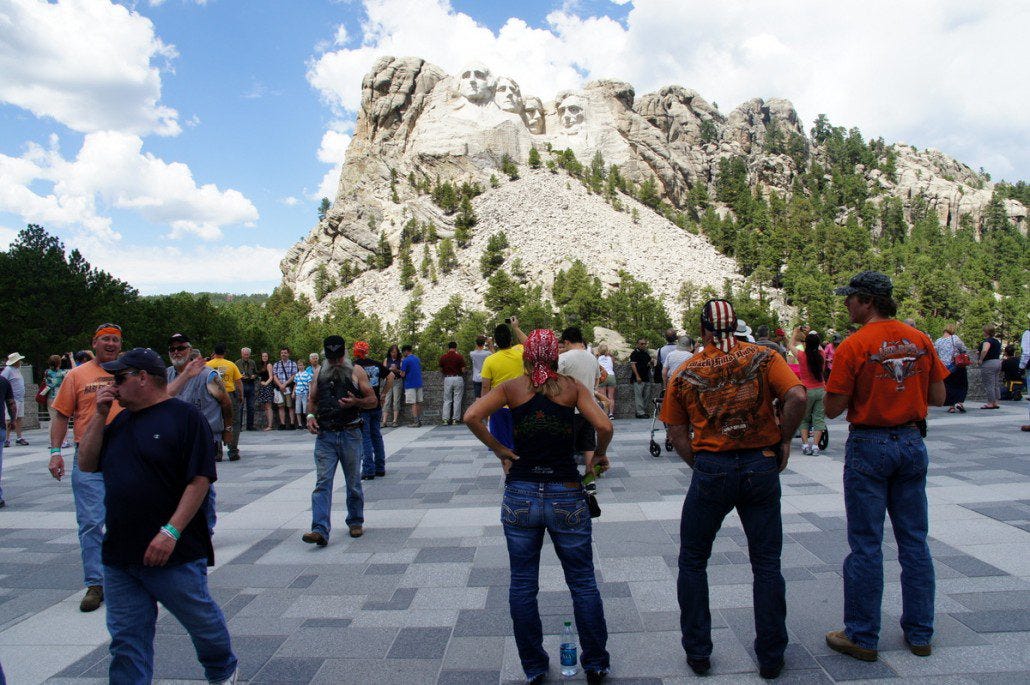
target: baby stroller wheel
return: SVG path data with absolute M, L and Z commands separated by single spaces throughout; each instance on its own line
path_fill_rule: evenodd
M 666 438 L 665 445 L 665 447 L 666 451 L 670 452 L 674 450 L 674 447 L 670 439 Z
M 828 429 L 823 431 L 819 441 L 818 446 L 820 450 L 826 450 L 829 440 L 829 433 Z
M 649 444 L 649 451 L 652 457 L 659 458 L 661 454 L 661 449 L 658 443 L 652 440 Z

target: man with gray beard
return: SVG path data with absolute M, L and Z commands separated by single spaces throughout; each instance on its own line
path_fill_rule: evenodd
M 353 364 L 346 356 L 346 345 L 342 336 L 332 335 L 324 339 L 325 361 L 309 385 L 309 411 L 306 417 L 308 431 L 317 436 L 314 451 L 316 470 L 316 484 L 312 496 L 312 522 L 311 531 L 302 535 L 302 541 L 322 547 L 327 546 L 331 527 L 330 518 L 333 485 L 337 464 L 342 466 L 346 483 L 347 524 L 351 538 L 361 537 L 363 533 L 363 494 L 361 480 L 363 445 L 361 410 L 374 408 L 378 401 L 362 366 Z

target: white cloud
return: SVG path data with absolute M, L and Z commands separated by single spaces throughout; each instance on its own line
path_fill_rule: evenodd
M 17 237 L 18 231 L 4 226 L 0 226 L 0 250 L 6 250 L 14 240 Z
M 791 100 L 807 123 L 823 112 L 837 125 L 858 126 L 866 136 L 937 147 L 973 166 L 1030 178 L 1030 91 L 1012 77 L 1024 61 L 1024 27 L 1030 23 L 1030 3 L 1011 0 L 973 6 L 962 0 L 904 3 L 893 0 L 872 0 L 864 4 L 801 0 L 786 5 L 776 0 L 716 3 L 699 0 L 634 0 L 624 26 L 609 17 L 579 17 L 574 4 L 548 15 L 546 28 L 532 28 L 518 18 L 509 19 L 496 34 L 444 0 L 365 0 L 366 16 L 359 45 L 312 56 L 307 78 L 338 115 L 353 115 L 359 108 L 361 79 L 380 55 L 418 55 L 452 73 L 474 59 L 518 80 L 524 93 L 550 98 L 558 91 L 598 78 L 618 78 L 632 83 L 639 95 L 673 83 L 693 88 L 726 111 L 753 97 L 783 97 Z
M 258 245 L 189 247 L 185 249 L 177 246 L 148 247 L 134 246 L 87 245 L 77 245 L 92 265 L 102 269 L 125 281 L 145 294 L 224 289 L 233 292 L 270 290 L 282 280 L 279 264 L 286 250 Z
M 346 151 L 352 138 L 353 124 L 338 121 L 333 123 L 334 128 L 329 129 L 324 134 L 317 155 L 318 160 L 324 163 L 333 165 L 324 175 L 315 193 L 310 195 L 311 199 L 320 199 L 325 197 L 331 200 L 335 198 Z
M 0 4 L 0 100 L 28 110 L 40 117 L 50 117 L 76 131 L 87 132 L 111 129 L 140 134 L 176 135 L 181 131 L 176 110 L 160 104 L 161 80 L 159 69 L 153 62 L 168 61 L 178 56 L 175 49 L 158 38 L 149 19 L 107 0 L 63 0 L 56 3 L 33 0 L 3 0 Z
M 294 206 L 298 205 L 300 201 L 296 197 L 292 196 L 288 196 L 281 199 L 282 204 L 289 206 Z
M 257 221 L 258 213 L 251 201 L 235 189 L 221 190 L 213 184 L 197 185 L 188 166 L 175 162 L 169 163 L 142 151 L 142 140 L 136 135 L 107 131 L 87 134 L 74 161 L 63 158 L 54 135 L 47 148 L 30 143 L 22 157 L 0 156 L 0 210 L 18 214 L 28 222 L 85 228 L 94 238 L 110 241 L 121 237 L 112 228 L 112 220 L 102 212 L 108 208 L 131 210 L 150 222 L 170 226 L 170 238 L 193 234 L 205 239 L 220 238 L 222 226 Z M 39 190 L 42 185 L 49 186 L 48 190 Z

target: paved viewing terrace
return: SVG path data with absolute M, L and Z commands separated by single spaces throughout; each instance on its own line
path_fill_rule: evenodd
M 366 532 L 360 540 L 347 537 L 340 474 L 334 504 L 334 533 L 327 549 L 304 544 L 299 537 L 309 527 L 313 437 L 301 432 L 249 432 L 241 440 L 242 462 L 219 464 L 216 566 L 210 573 L 211 590 L 226 614 L 244 681 L 268 683 L 508 683 L 522 680 L 507 607 L 508 562 L 499 518 L 501 474 L 498 462 L 462 426 L 388 429 L 387 477 L 364 483 Z M 790 639 L 782 682 L 823 683 L 853 681 L 952 683 L 1028 683 L 1030 674 L 1030 435 L 1019 431 L 1030 403 L 959 415 L 932 410 L 929 435 L 931 544 L 937 570 L 936 629 L 933 657 L 920 659 L 905 650 L 898 622 L 901 607 L 898 564 L 889 525 L 884 553 L 886 582 L 879 662 L 865 663 L 834 653 L 824 643 L 824 632 L 842 627 L 841 565 L 847 550 L 841 479 L 846 423 L 832 421 L 829 450 L 816 458 L 795 453 L 782 477 L 784 526 L 783 572 L 786 577 Z M 3 479 L 7 508 L 0 510 L 0 658 L 10 684 L 107 682 L 108 656 L 104 611 L 80 614 L 81 572 L 70 480 L 55 481 L 46 473 L 46 437 L 38 430 L 26 434 L 31 446 L 5 449 Z M 609 628 L 613 683 L 693 683 L 679 640 L 675 582 L 680 510 L 691 472 L 672 454 L 648 455 L 649 420 L 618 420 L 610 454 L 613 466 L 598 488 L 603 514 L 594 524 L 595 561 Z M 731 515 L 718 536 L 709 569 L 715 647 L 708 684 L 760 682 L 752 649 L 751 573 L 740 520 Z M 539 600 L 552 661 L 551 682 L 560 682 L 557 643 L 563 620 L 572 618 L 571 603 L 556 556 L 545 540 Z M 190 642 L 176 620 L 162 611 L 156 639 L 156 678 L 163 683 L 204 680 Z

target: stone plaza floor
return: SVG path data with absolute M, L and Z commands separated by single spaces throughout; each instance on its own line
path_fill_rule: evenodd
M 360 540 L 347 537 L 340 474 L 334 500 L 334 534 L 326 549 L 304 544 L 299 537 L 309 528 L 313 437 L 301 432 L 248 432 L 241 438 L 242 462 L 219 464 L 216 566 L 210 573 L 210 586 L 227 617 L 244 682 L 259 683 L 508 683 L 522 680 L 507 607 L 508 562 L 499 517 L 501 474 L 497 461 L 462 426 L 388 429 L 388 476 L 364 483 L 366 532 Z M 782 682 L 822 683 L 852 681 L 951 683 L 1030 683 L 1030 435 L 1019 431 L 1030 403 L 1008 403 L 999 411 L 931 412 L 929 489 L 932 547 L 937 572 L 936 625 L 933 657 L 920 659 L 905 649 L 897 620 L 901 609 L 898 556 L 887 526 L 880 660 L 867 664 L 834 653 L 824 645 L 824 632 L 841 627 L 842 595 L 841 565 L 847 551 L 841 480 L 846 423 L 832 421 L 829 451 L 813 458 L 795 452 L 783 477 L 783 571 L 787 584 L 789 644 Z M 5 449 L 3 479 L 7 508 L 0 510 L 0 659 L 10 684 L 106 682 L 108 658 L 104 611 L 80 614 L 81 569 L 70 483 L 49 478 L 45 434 L 27 432 L 31 446 Z M 594 523 L 595 562 L 610 633 L 611 683 L 665 684 L 694 682 L 680 648 L 675 583 L 679 517 L 691 471 L 672 454 L 648 455 L 650 420 L 619 420 L 610 452 L 613 467 L 598 487 L 603 516 Z M 760 682 L 753 654 L 751 578 L 745 539 L 737 517 L 730 515 L 717 539 L 709 569 L 714 649 L 708 683 Z M 545 539 L 539 599 L 551 661 L 551 682 L 560 682 L 556 645 L 563 620 L 572 618 L 571 603 L 556 556 Z M 156 678 L 163 683 L 204 680 L 190 642 L 174 618 L 162 611 L 156 638 Z

